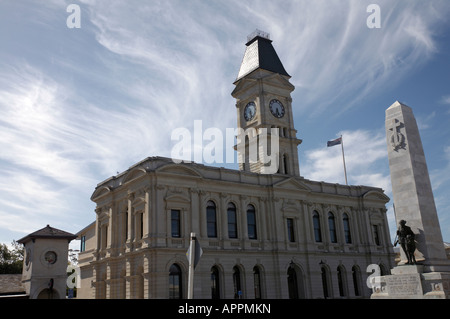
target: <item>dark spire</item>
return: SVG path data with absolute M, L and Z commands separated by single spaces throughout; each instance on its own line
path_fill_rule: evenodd
M 268 33 L 258 30 L 257 30 L 248 36 L 246 46 L 247 46 L 236 81 L 258 69 L 262 69 L 290 77 L 284 68 L 273 46 Z

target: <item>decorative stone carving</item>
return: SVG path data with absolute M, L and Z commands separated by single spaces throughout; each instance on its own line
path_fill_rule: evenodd
M 401 148 L 405 148 L 405 139 L 404 135 L 400 132 L 400 128 L 404 127 L 403 123 L 402 123 L 397 119 L 393 118 L 391 122 L 391 125 L 389 129 L 392 133 L 389 139 L 392 148 L 396 151 Z

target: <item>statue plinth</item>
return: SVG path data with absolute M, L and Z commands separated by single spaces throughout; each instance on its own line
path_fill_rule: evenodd
M 404 265 L 395 267 L 391 271 L 391 275 L 377 277 L 373 283 L 371 299 L 446 299 L 450 298 L 450 273 L 446 272 L 425 272 L 425 265 Z

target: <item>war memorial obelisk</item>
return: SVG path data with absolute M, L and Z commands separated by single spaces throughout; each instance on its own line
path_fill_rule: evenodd
M 416 248 L 414 252 L 416 264 L 408 264 L 405 252 L 401 249 L 401 260 L 397 266 L 391 270 L 391 275 L 380 277 L 379 283 L 374 288 L 373 298 L 450 298 L 450 263 L 446 255 L 427 166 L 423 148 L 417 124 L 411 108 L 397 101 L 386 110 L 386 132 L 388 155 L 397 228 L 401 221 L 405 221 L 414 234 Z

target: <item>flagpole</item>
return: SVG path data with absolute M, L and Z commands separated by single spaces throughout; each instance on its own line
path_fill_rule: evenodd
M 345 160 L 343 141 L 343 138 L 341 134 L 341 145 L 343 161 L 344 170 L 345 178 L 346 185 L 348 185 L 347 176 Z

